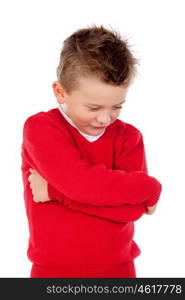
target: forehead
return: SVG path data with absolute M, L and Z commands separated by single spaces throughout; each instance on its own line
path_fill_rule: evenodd
M 118 103 L 124 100 L 128 91 L 128 86 L 127 88 L 122 86 L 115 86 L 101 81 L 97 78 L 95 77 L 91 77 L 83 78 L 85 77 L 80 77 L 78 81 L 79 83 L 79 87 L 75 92 L 82 100 L 89 103 L 89 102 L 97 104 L 103 103 L 105 104 L 108 102 L 112 102 L 112 103 L 116 102 Z

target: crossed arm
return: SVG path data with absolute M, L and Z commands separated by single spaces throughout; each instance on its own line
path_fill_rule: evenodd
M 144 213 L 149 214 L 153 214 L 156 208 L 156 205 L 151 207 L 147 207 L 143 204 L 129 205 L 123 205 L 115 207 L 99 207 L 88 205 L 81 204 L 68 199 L 62 194 L 58 193 L 58 195 L 54 198 L 61 204 L 62 204 L 68 208 L 79 212 L 100 217 L 106 219 L 119 222 L 124 222 L 135 221 L 141 217 Z M 35 170 L 30 169 L 31 174 L 28 178 L 32 192 L 33 196 L 33 200 L 37 203 L 50 201 L 55 199 L 50 199 L 48 193 L 48 182 Z
M 111 220 L 119 222 L 123 222 L 134 221 L 141 217 L 143 213 L 152 214 L 156 208 L 156 204 L 150 207 L 144 200 L 139 203 L 124 203 L 121 205 L 114 206 L 98 205 L 98 206 L 85 203 L 81 203 L 74 201 L 59 191 L 54 188 L 44 177 L 39 174 L 35 168 L 32 173 L 29 177 L 30 185 L 33 195 L 33 200 L 36 202 L 43 202 L 53 200 L 57 200 L 57 201 L 70 209 L 78 211 L 84 213 L 97 216 Z M 142 136 L 135 132 L 135 139 L 133 138 L 131 143 L 127 143 L 127 148 L 124 152 L 120 154 L 119 159 L 120 164 L 121 168 L 127 168 L 127 172 L 132 171 L 142 171 L 147 173 L 146 162 L 143 143 Z M 132 162 L 130 166 L 128 165 L 129 161 Z M 135 159 L 135 163 L 134 164 L 133 152 Z M 29 164 L 34 168 L 34 164 Z M 138 156 L 140 159 L 136 159 Z M 62 178 L 61 183 L 62 185 Z

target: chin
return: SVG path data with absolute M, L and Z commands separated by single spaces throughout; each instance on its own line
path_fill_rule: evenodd
M 104 131 L 105 131 L 105 128 L 100 129 L 102 128 L 98 129 L 92 129 L 90 135 L 96 136 L 99 135 Z
M 97 134 L 99 133 L 89 132 L 91 133 L 87 133 L 92 136 L 96 136 L 100 134 L 101 133 Z
M 105 128 L 100 129 L 102 128 L 97 129 L 92 127 L 87 128 L 89 129 L 85 129 L 83 130 L 81 129 L 82 132 L 89 135 L 96 136 L 100 135 L 105 129 Z

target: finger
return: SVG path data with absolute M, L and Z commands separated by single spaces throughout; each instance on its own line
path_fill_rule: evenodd
M 151 215 L 154 213 L 152 212 L 146 212 L 146 214 Z
M 147 207 L 147 209 L 145 213 L 150 215 L 153 214 L 154 210 L 153 212 L 153 209 L 149 209 L 149 207 Z
M 33 201 L 37 203 L 39 202 L 35 196 L 33 196 Z
M 145 214 L 150 215 L 154 214 L 150 212 L 145 212 Z
M 28 180 L 30 182 L 31 182 L 33 175 L 29 175 Z
M 156 211 L 153 209 L 150 210 L 149 208 L 148 213 L 148 214 L 152 214 Z

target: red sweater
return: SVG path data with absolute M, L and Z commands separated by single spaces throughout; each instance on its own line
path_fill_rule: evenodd
M 146 206 L 153 206 L 159 199 L 162 187 L 158 180 L 148 175 L 143 139 L 140 131 L 132 125 L 118 119 L 108 126 L 104 134 L 94 142 L 90 142 L 81 135 L 78 130 L 68 123 L 58 109 L 54 108 L 46 112 L 40 112 L 28 118 L 25 122 L 23 130 L 22 157 L 22 172 L 24 187 L 24 197 L 30 233 L 29 244 L 27 253 L 29 258 L 32 262 L 42 266 L 48 266 L 63 267 L 67 269 L 74 268 L 80 273 L 80 268 L 94 269 L 119 264 L 132 260 L 138 256 L 141 251 L 133 239 L 134 231 L 134 222 L 142 216 L 146 210 Z M 41 203 L 35 203 L 32 198 L 32 194 L 28 178 L 30 174 L 29 168 L 35 169 L 48 183 L 48 195 L 53 201 Z

